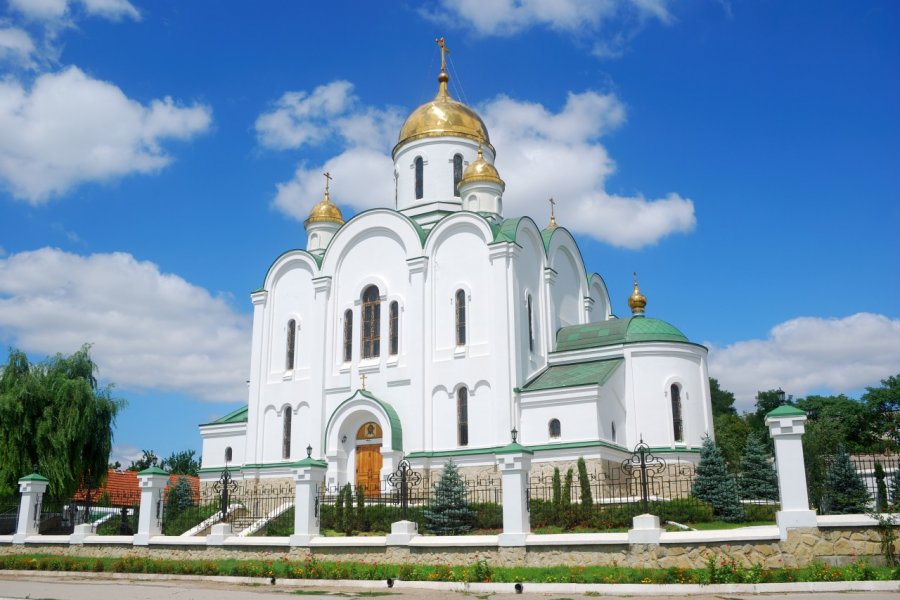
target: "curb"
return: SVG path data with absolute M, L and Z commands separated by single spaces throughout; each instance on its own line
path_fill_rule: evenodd
M 541 593 L 577 593 L 596 592 L 604 595 L 609 594 L 644 596 L 687 595 L 707 595 L 731 593 L 755 594 L 774 593 L 855 592 L 900 592 L 900 580 L 880 581 L 850 581 L 738 584 L 589 584 L 567 583 L 475 583 L 412 581 L 393 580 L 392 585 L 382 580 L 281 579 L 258 577 L 182 575 L 132 573 L 84 572 L 16 570 L 0 571 L 0 580 L 5 575 L 32 577 L 91 579 L 118 581 L 198 581 L 261 586 L 271 586 L 293 588 L 315 587 L 380 588 L 416 589 L 466 592 L 519 593 L 523 591 Z

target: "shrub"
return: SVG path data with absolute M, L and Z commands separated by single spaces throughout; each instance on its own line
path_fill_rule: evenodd
M 554 467 L 552 478 L 552 502 L 555 507 L 559 507 L 561 503 L 562 486 L 561 481 L 560 472 L 558 467 Z
M 578 476 L 581 494 L 580 498 L 582 509 L 586 517 L 588 516 L 593 506 L 592 494 L 585 461 L 583 457 L 579 457 L 577 464 Z
M 567 470 L 564 482 L 562 489 L 562 503 L 565 507 L 571 505 L 571 500 L 573 483 L 574 475 L 572 468 L 567 469 Z
M 474 512 L 473 528 L 481 530 L 490 529 L 502 529 L 503 525 L 502 516 L 502 505 L 491 503 L 480 503 L 478 504 L 471 504 L 470 507 Z
M 369 531 L 366 515 L 366 510 L 364 488 L 363 486 L 357 486 L 356 495 L 356 528 L 360 531 Z
M 888 507 L 887 492 L 887 488 L 885 482 L 885 473 L 880 461 L 876 461 L 874 465 L 874 475 L 876 482 L 876 512 L 881 513 Z

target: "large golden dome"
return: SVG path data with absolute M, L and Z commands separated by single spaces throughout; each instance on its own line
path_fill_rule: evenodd
M 307 219 L 304 224 L 307 228 L 311 223 L 324 222 L 334 222 L 342 225 L 344 222 L 340 209 L 334 204 L 330 202 L 329 193 L 327 188 L 323 200 L 316 204 L 311 210 Z
M 406 142 L 427 137 L 456 136 L 468 138 L 487 146 L 493 151 L 486 126 L 474 110 L 464 104 L 453 99 L 450 95 L 447 84 L 449 76 L 443 69 L 438 76 L 439 86 L 437 94 L 434 99 L 416 108 L 407 119 L 401 129 L 398 142 L 394 149 L 395 154 L 398 147 Z
M 505 182 L 501 179 L 495 166 L 484 159 L 481 147 L 479 145 L 478 154 L 476 160 L 469 164 L 465 170 L 460 181 L 460 187 L 468 182 L 487 181 L 494 182 L 500 184 L 502 190 L 505 189 Z

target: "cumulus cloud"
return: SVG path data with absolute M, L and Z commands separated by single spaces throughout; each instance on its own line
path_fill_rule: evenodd
M 0 128 L 4 133 L 0 138 L 0 178 L 16 196 L 33 204 L 39 204 L 84 182 L 105 181 L 132 173 L 153 173 L 168 165 L 172 159 L 161 146 L 164 140 L 187 140 L 209 129 L 212 118 L 211 108 L 198 104 L 182 106 L 169 97 L 153 100 L 147 106 L 128 98 L 116 85 L 89 77 L 75 66 L 60 72 L 40 75 L 28 91 L 16 80 L 9 78 L 0 83 Z
M 162 273 L 156 264 L 137 260 L 126 252 L 82 256 L 47 247 L 34 251 L 16 253 L 0 259 L 0 335 L 4 342 L 31 353 L 70 353 L 86 342 L 93 344 L 92 355 L 99 365 L 99 376 L 122 387 L 176 391 L 207 401 L 236 401 L 245 399 L 249 360 L 250 318 L 234 311 L 225 300 L 172 274 Z
M 31 20 L 45 22 L 59 22 L 69 17 L 73 8 L 77 6 L 89 15 L 117 21 L 127 18 L 139 20 L 141 16 L 139 11 L 127 0 L 8 0 L 10 6 L 25 17 Z
M 556 113 L 539 104 L 500 96 L 478 107 L 498 153 L 497 166 L 507 185 L 504 201 L 507 216 L 530 215 L 544 221 L 549 197 L 557 198 L 559 222 L 574 231 L 624 248 L 641 248 L 673 233 L 692 231 L 696 221 L 692 202 L 674 193 L 655 199 L 606 193 L 605 183 L 616 167 L 599 138 L 624 123 L 626 110 L 615 96 L 592 92 L 570 93 L 564 107 Z M 290 92 L 277 101 L 272 110 L 258 117 L 256 124 L 258 140 L 264 146 L 275 149 L 295 149 L 336 140 L 344 150 L 321 165 L 300 164 L 291 180 L 278 184 L 274 204 L 281 211 L 299 220 L 305 219 L 311 207 L 322 197 L 322 171 L 328 171 L 335 175 L 333 201 L 360 210 L 378 206 L 391 206 L 394 198 L 392 161 L 388 152 L 395 143 L 404 113 L 392 108 L 385 110 L 362 106 L 348 82 L 338 81 L 316 88 L 312 93 Z
M 668 0 L 502 0 L 487 2 L 483 0 L 439 0 L 438 4 L 422 10 L 425 16 L 439 22 L 461 22 L 465 27 L 483 35 L 512 35 L 534 26 L 543 26 L 562 32 L 591 32 L 600 30 L 612 21 L 644 21 L 652 18 L 667 24 L 672 18 L 667 8 Z
M 8 61 L 27 66 L 33 65 L 32 56 L 35 51 L 35 45 L 28 33 L 22 29 L 14 27 L 0 27 L 0 62 Z
M 879 381 L 900 371 L 900 320 L 873 313 L 859 313 L 843 318 L 799 317 L 774 326 L 766 339 L 740 341 L 721 348 L 710 344 L 709 370 L 711 376 L 717 378 L 723 388 L 735 393 L 739 410 L 752 410 L 757 391 L 781 388 L 798 397 L 825 390 L 835 393 L 845 393 L 871 386 L 877 386 Z

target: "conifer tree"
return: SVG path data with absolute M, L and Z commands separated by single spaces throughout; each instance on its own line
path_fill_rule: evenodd
M 585 461 L 583 457 L 579 457 L 577 464 L 578 475 L 581 494 L 581 506 L 585 519 L 589 516 L 593 506 L 592 494 Z
M 844 448 L 840 446 L 825 474 L 825 483 L 820 507 L 824 514 L 861 514 L 867 512 L 867 505 L 871 499 L 865 484 L 852 463 L 849 455 Z
M 565 506 L 569 506 L 571 503 L 571 498 L 574 476 L 573 469 L 569 468 L 567 471 L 562 489 L 562 504 Z
M 752 434 L 748 438 L 741 461 L 741 474 L 739 482 L 740 491 L 742 499 L 757 500 L 767 500 L 778 501 L 779 495 L 777 476 L 765 446 L 756 435 Z
M 710 437 L 706 436 L 703 441 L 700 460 L 696 470 L 696 476 L 692 488 L 692 495 L 710 504 L 713 508 L 715 515 L 726 521 L 740 521 L 743 517 L 743 509 L 741 505 L 737 483 L 732 475 L 728 472 L 726 464 L 721 454 Z
M 890 486 L 888 491 L 889 495 L 889 505 L 891 512 L 896 512 L 900 511 L 900 466 L 893 473 Z
M 353 501 L 354 499 L 351 484 L 347 483 L 344 487 L 344 495 L 343 521 L 340 525 L 345 535 L 350 536 L 353 532 L 355 522 L 354 518 Z
M 439 481 L 435 487 L 431 506 L 425 510 L 425 519 L 428 530 L 438 535 L 457 535 L 470 530 L 476 512 L 468 506 L 466 495 L 465 483 L 454 463 L 451 459 L 445 464 Z
M 552 503 L 554 507 L 558 509 L 561 503 L 561 498 L 562 488 L 559 467 L 554 467 L 552 479 Z
M 876 512 L 879 513 L 883 512 L 887 509 L 888 505 L 887 487 L 885 481 L 885 472 L 880 461 L 876 461 L 874 467 L 874 475 L 876 482 Z
M 368 531 L 368 525 L 366 517 L 366 510 L 365 501 L 364 486 L 357 486 L 356 491 L 356 505 L 357 527 L 358 531 Z

